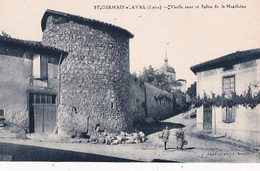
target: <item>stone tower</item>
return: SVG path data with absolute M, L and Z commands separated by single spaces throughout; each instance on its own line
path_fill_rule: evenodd
M 47 10 L 42 19 L 42 25 L 43 35 L 42 44 L 54 47 L 68 52 L 68 56 L 62 63 L 60 71 L 60 101 L 58 109 L 58 120 L 59 132 L 69 132 L 73 131 L 82 132 L 93 130 L 98 123 L 102 128 L 112 132 L 118 131 L 124 129 L 131 129 L 132 125 L 131 118 L 128 118 L 130 85 L 128 80 L 130 76 L 129 65 L 129 39 L 134 37 L 131 33 L 121 28 L 106 23 L 52 10 Z

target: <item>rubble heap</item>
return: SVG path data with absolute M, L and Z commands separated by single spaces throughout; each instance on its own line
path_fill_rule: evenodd
M 129 134 L 125 132 L 121 131 L 120 134 L 111 133 L 107 133 L 106 131 L 102 132 L 96 132 L 90 135 L 89 142 L 92 143 L 106 144 L 110 145 L 123 144 L 137 144 L 145 142 L 146 138 L 147 139 L 144 133 L 141 131 Z
M 109 133 L 105 130 L 103 131 L 99 130 L 95 130 L 95 131 L 89 134 L 90 133 L 79 133 L 75 136 L 72 136 L 72 137 L 68 139 L 63 139 L 61 142 L 64 142 L 64 140 L 67 142 L 76 143 L 83 143 L 102 144 L 112 145 L 123 144 L 137 144 L 145 142 L 148 139 L 142 131 L 136 131 L 133 133 L 129 133 L 122 131 L 119 133 Z
M 24 139 L 26 138 L 26 134 L 24 129 L 21 127 L 11 122 L 7 121 L 4 117 L 0 116 L 0 138 L 15 138 Z
M 8 124 L 4 123 L 6 122 L 6 119 L 4 117 L 0 117 L 0 127 L 4 127 Z

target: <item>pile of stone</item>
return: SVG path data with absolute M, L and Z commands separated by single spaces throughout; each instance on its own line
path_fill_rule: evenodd
M 103 132 L 94 132 L 94 133 L 90 135 L 89 142 L 91 143 L 95 143 L 111 145 L 124 144 L 137 144 L 145 142 L 146 138 L 145 134 L 141 131 L 129 134 L 125 132 L 121 131 L 120 134 L 108 133 L 105 131 Z
M 0 116 L 0 138 L 12 138 L 25 139 L 26 137 L 25 130 L 21 127 L 11 122 L 10 122 L 7 120 L 2 116 Z
M 4 123 L 6 122 L 6 119 L 4 117 L 0 117 L 0 127 L 4 127 L 8 124 Z

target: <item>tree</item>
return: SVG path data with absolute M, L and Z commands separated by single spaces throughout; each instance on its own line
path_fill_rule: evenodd
M 143 73 L 139 75 L 139 79 L 144 82 L 148 83 L 162 90 L 164 90 L 172 94 L 173 96 L 173 105 L 175 114 L 179 114 L 180 113 L 188 110 L 190 104 L 186 103 L 186 97 L 184 93 L 179 90 L 175 90 L 171 89 L 171 85 L 180 86 L 180 82 L 176 81 L 175 82 L 168 78 L 168 76 L 163 73 L 156 72 L 152 66 L 147 67 L 149 68 L 144 68 Z
M 144 68 L 143 72 L 139 77 L 139 79 L 152 85 L 160 89 L 165 90 L 165 91 L 170 92 L 171 88 L 170 89 L 170 84 L 169 80 L 165 74 L 156 72 L 152 66 L 151 65 L 147 68 Z
M 196 82 L 194 82 L 194 83 L 190 85 L 190 86 L 187 90 L 186 92 L 190 97 L 192 99 L 196 98 Z
M 152 84 L 153 80 L 154 82 L 155 76 L 155 71 L 151 65 L 146 69 L 146 68 L 143 69 L 143 73 L 139 76 L 140 80 L 141 80 L 148 83 Z

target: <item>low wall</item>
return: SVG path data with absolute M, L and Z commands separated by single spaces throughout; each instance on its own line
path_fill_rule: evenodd
M 159 89 L 149 84 L 145 83 L 141 81 L 136 78 L 132 78 L 130 82 L 131 86 L 130 97 L 129 95 L 131 106 L 130 104 L 133 117 L 133 121 L 134 125 L 143 122 L 145 118 L 151 118 L 154 120 L 160 120 L 165 119 L 171 116 L 173 116 L 174 112 L 174 108 L 173 107 L 174 101 L 173 96 L 172 94 L 165 91 Z
M 155 120 L 160 120 L 165 119 L 171 116 L 173 116 L 173 110 L 174 112 L 173 105 L 173 95 L 165 91 L 159 89 L 151 85 L 145 83 L 146 91 L 147 110 L 147 114 L 149 118 L 153 118 Z
M 131 78 L 130 83 L 130 92 L 129 96 L 130 102 L 130 110 L 132 114 L 132 118 L 133 124 L 134 125 L 144 122 L 144 120 L 146 117 L 146 105 L 145 92 L 145 88 L 146 88 L 144 83 L 136 78 Z

